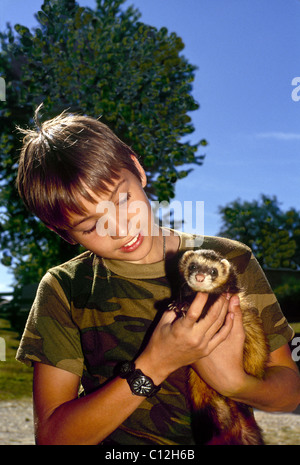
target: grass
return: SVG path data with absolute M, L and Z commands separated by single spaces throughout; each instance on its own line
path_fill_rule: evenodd
M 19 343 L 19 335 L 11 327 L 9 321 L 0 318 L 0 337 L 4 339 L 6 350 L 6 361 L 0 361 L 0 401 L 4 401 L 17 399 L 28 398 L 32 396 L 32 378 L 33 370 L 21 363 L 15 360 L 16 353 Z

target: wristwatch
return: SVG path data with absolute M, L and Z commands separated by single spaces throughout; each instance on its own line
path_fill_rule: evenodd
M 125 361 L 120 365 L 119 372 L 119 376 L 124 379 L 126 379 L 133 394 L 140 396 L 149 397 L 153 396 L 160 390 L 161 386 L 156 386 L 151 378 L 143 374 L 141 370 L 135 368 L 135 363 L 131 361 Z

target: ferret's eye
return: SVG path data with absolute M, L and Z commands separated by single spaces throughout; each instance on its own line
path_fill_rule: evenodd
M 193 272 L 197 270 L 197 265 L 195 263 L 191 263 L 188 268 L 190 272 Z
M 215 277 L 218 276 L 218 272 L 216 268 L 212 268 L 210 272 L 211 276 Z

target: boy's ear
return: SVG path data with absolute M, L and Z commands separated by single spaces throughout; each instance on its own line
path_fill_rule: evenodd
M 143 189 L 147 184 L 147 178 L 145 172 L 143 168 L 139 162 L 135 155 L 132 154 L 131 157 L 134 162 L 134 163 L 136 167 L 139 172 L 141 178 L 142 184 Z

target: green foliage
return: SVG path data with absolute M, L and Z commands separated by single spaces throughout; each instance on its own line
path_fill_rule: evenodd
M 222 227 L 219 234 L 242 242 L 251 247 L 257 258 L 263 267 L 268 268 L 288 268 L 295 269 L 300 266 L 300 213 L 294 209 L 290 209 L 285 212 L 281 210 L 276 197 L 270 198 L 262 194 L 260 201 L 244 202 L 238 199 L 223 207 L 218 208 L 222 219 Z
M 291 297 L 297 294 L 299 296 L 298 300 L 300 304 L 300 284 L 299 277 L 297 280 L 297 278 L 293 276 L 292 278 L 286 279 L 284 283 L 278 286 L 275 291 L 277 296 L 279 299 L 283 299 Z
M 299 309 L 300 305 L 300 283 L 299 276 L 292 276 L 284 279 L 278 286 L 273 289 L 275 294 L 279 301 L 284 313 L 289 320 L 290 321 L 300 321 Z
M 185 165 L 202 165 L 204 156 L 197 155 L 198 146 L 207 144 L 204 140 L 194 145 L 183 140 L 194 130 L 189 113 L 199 107 L 191 95 L 195 69 L 181 53 L 184 47 L 182 40 L 174 33 L 169 34 L 166 28 L 158 30 L 139 21 L 140 13 L 132 7 L 121 9 L 124 0 L 96 0 L 95 10 L 78 6 L 74 0 L 45 0 L 36 16 L 40 26 L 31 31 L 26 27 L 18 24 L 1 33 L 0 75 L 5 77 L 7 98 L 0 111 L 1 132 L 0 145 L 1 188 L 0 199 L 0 245 L 3 252 L 2 263 L 13 266 L 16 281 L 23 284 L 39 280 L 48 268 L 76 254 L 76 250 L 48 231 L 37 219 L 27 212 L 20 201 L 14 185 L 19 150 L 22 145 L 14 126 L 31 126 L 34 111 L 38 104 L 44 103 L 44 118 L 48 119 L 65 109 L 97 117 L 110 126 L 120 138 L 130 145 L 140 157 L 148 176 L 148 194 L 152 199 L 167 200 L 173 197 L 176 181 L 187 176 L 189 172 Z

